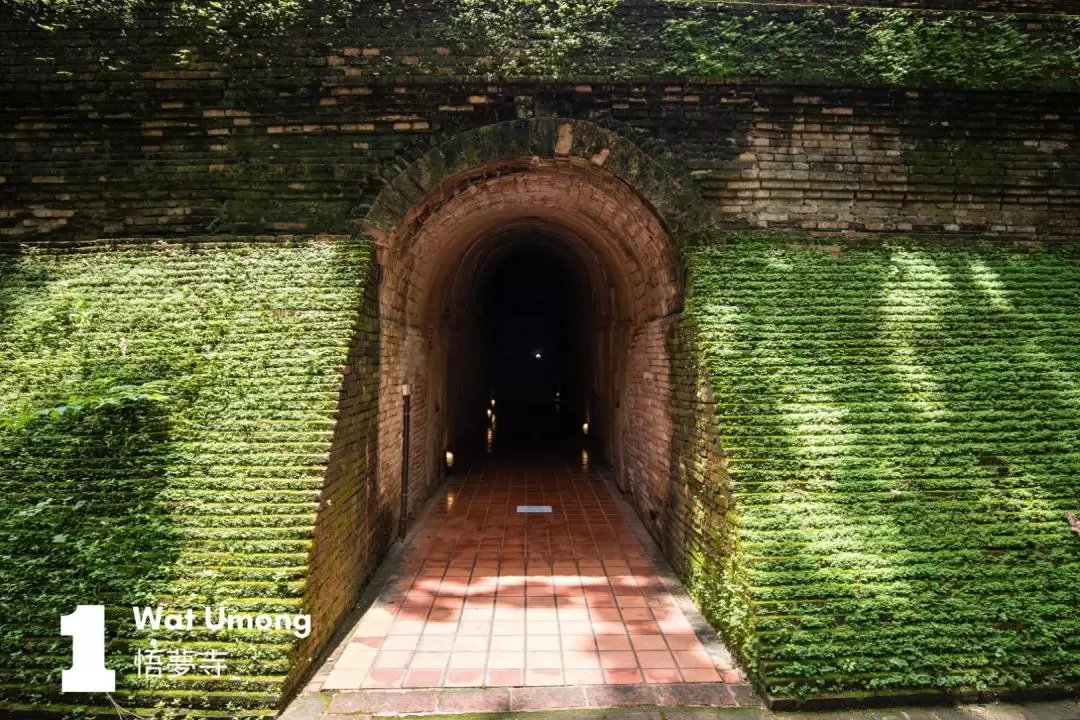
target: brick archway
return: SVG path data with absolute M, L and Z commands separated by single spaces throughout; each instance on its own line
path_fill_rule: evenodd
M 563 258 L 574 271 L 587 310 L 589 385 L 585 403 L 590 429 L 622 488 L 633 492 L 639 511 L 648 516 L 666 496 L 673 422 L 667 337 L 672 319 L 682 307 L 681 262 L 675 237 L 700 222 L 695 201 L 669 173 L 627 140 L 585 122 L 547 120 L 512 122 L 459 138 L 432 150 L 388 185 L 372 207 L 367 228 L 376 241 L 384 276 L 379 290 L 380 326 L 379 475 L 383 493 L 400 493 L 402 416 L 400 388 L 405 382 L 411 386 L 412 418 L 409 464 L 411 516 L 442 477 L 444 452 L 461 441 L 462 413 L 480 407 L 487 389 L 471 385 L 466 338 L 476 330 L 475 291 L 500 258 L 520 247 L 524 237 Z

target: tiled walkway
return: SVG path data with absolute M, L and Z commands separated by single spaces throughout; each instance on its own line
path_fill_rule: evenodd
M 721 645 L 699 639 L 700 617 L 690 621 L 630 525 L 622 499 L 615 498 L 600 473 L 580 464 L 550 464 L 542 470 L 504 462 L 452 477 L 419 525 L 371 608 L 364 614 L 309 689 L 416 688 L 745 682 Z M 518 513 L 522 505 L 551 507 L 551 513 Z

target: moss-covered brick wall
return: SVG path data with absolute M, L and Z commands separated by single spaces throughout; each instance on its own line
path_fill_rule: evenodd
M 623 0 L 521 2 L 517 0 L 331 0 L 307 3 L 290 0 L 229 0 L 207 3 L 149 0 L 104 0 L 90 4 L 58 0 L 13 0 L 12 15 L 33 20 L 40 31 L 28 37 L 16 35 L 15 53 L 34 45 L 53 46 L 57 54 L 39 63 L 43 74 L 52 69 L 77 73 L 65 59 L 109 63 L 122 73 L 145 56 L 147 46 L 177 45 L 175 61 L 193 71 L 206 71 L 191 47 L 200 45 L 259 67 L 284 66 L 300 77 L 313 68 L 296 50 L 343 46 L 369 50 L 356 61 L 366 74 L 385 76 L 456 76 L 635 79 L 694 76 L 760 82 L 1065 90 L 1078 88 L 1080 17 L 1066 0 L 930 0 L 853 2 L 834 7 L 821 2 L 796 3 Z M 133 44 L 125 48 L 93 41 L 108 27 L 126 29 Z
M 44 239 L 306 232 L 358 234 L 381 187 L 423 153 L 452 136 L 507 120 L 556 116 L 593 122 L 638 144 L 696 190 L 723 227 L 862 232 L 922 232 L 1063 238 L 1080 237 L 1080 113 L 1073 93 L 1080 70 L 1042 66 L 1080 56 L 1080 36 L 1069 29 L 1076 20 L 1056 13 L 1026 20 L 1053 45 L 1029 46 L 1026 33 L 994 65 L 988 44 L 1011 36 L 982 26 L 961 43 L 965 15 L 941 11 L 940 25 L 924 13 L 905 10 L 866 31 L 874 38 L 892 38 L 879 58 L 882 68 L 935 68 L 952 77 L 880 76 L 862 63 L 843 61 L 853 75 L 791 73 L 845 45 L 824 8 L 633 3 L 613 9 L 616 27 L 647 46 L 667 27 L 677 34 L 683 59 L 626 73 L 628 58 L 651 58 L 649 47 L 635 45 L 613 57 L 611 67 L 568 70 L 513 65 L 513 40 L 529 34 L 516 27 L 502 28 L 507 38 L 488 38 L 504 55 L 429 36 L 446 7 L 408 6 L 389 17 L 310 25 L 283 37 L 263 38 L 258 27 L 235 26 L 222 37 L 167 14 L 60 23 L 19 14 L 0 23 L 0 95 L 0 242 Z M 570 20 L 556 25 L 576 31 L 577 44 L 538 32 L 553 52 L 577 46 L 586 58 L 605 57 L 598 44 L 610 28 L 587 31 Z M 467 27 L 502 27 L 466 1 L 451 6 L 479 14 Z M 989 12 L 979 22 L 1022 22 Z M 352 10 L 375 13 L 380 4 L 354 3 Z M 486 69 L 467 64 L 478 57 L 489 58 Z M 825 16 L 788 17 L 804 10 Z M 985 80 L 1013 77 L 1000 87 Z M 976 67 L 984 78 L 962 75 Z
M 783 700 L 845 696 L 1080 688 L 1080 539 L 1071 531 L 1065 513 L 1080 510 L 1080 258 L 1073 250 L 1022 252 L 989 244 L 952 246 L 901 239 L 865 246 L 837 241 L 819 245 L 729 236 L 691 253 L 686 327 L 676 342 L 683 360 L 682 448 L 676 473 L 688 487 L 685 573 L 706 614 L 734 641 L 752 676 L 770 696 Z
M 379 349 L 372 249 L 349 240 L 377 230 L 372 203 L 414 205 L 442 169 L 506 146 L 504 135 L 583 120 L 650 159 L 647 170 L 680 189 L 667 221 L 692 197 L 695 232 L 676 233 L 690 268 L 687 309 L 647 338 L 657 355 L 674 359 L 657 407 L 674 412 L 670 471 L 638 484 L 636 501 L 665 550 L 765 691 L 778 698 L 1076 685 L 1076 545 L 1062 518 L 1078 502 L 1067 478 L 1077 467 L 1076 261 L 1067 255 L 1080 239 L 1080 23 L 1071 0 L 855 0 L 839 8 L 823 2 L 417 0 L 413 2 L 232 0 L 215 2 L 13 0 L 0 7 L 0 232 L 0 601 L 15 613 L 0 635 L 0 704 L 50 704 L 66 649 L 56 617 L 93 593 L 108 603 L 112 648 L 126 658 L 146 639 L 122 635 L 123 607 L 143 600 L 313 611 L 319 620 L 307 641 L 244 637 L 228 643 L 239 681 L 140 688 L 123 666 L 123 702 L 269 710 L 296 685 L 391 541 L 394 481 L 374 478 Z M 756 231 L 781 232 L 818 251 L 755 239 Z M 982 241 L 1058 247 L 1024 256 Z M 91 571 L 97 557 L 126 558 Z M 556 136 L 538 154 L 559 155 Z
M 0 256 L 0 589 L 5 618 L 0 631 L 0 706 L 106 705 L 104 697 L 59 696 L 61 669 L 70 666 L 70 641 L 59 636 L 59 617 L 81 604 L 106 604 L 109 667 L 117 669 L 117 700 L 127 707 L 214 708 L 227 717 L 269 713 L 350 607 L 384 539 L 368 470 L 373 462 L 376 336 L 367 245 L 344 238 L 210 238 L 181 244 L 130 241 L 32 249 Z M 217 634 L 135 632 L 131 605 L 159 605 L 179 609 L 222 603 L 235 612 L 302 612 L 315 614 L 313 634 L 302 643 L 287 632 L 230 631 Z M 158 681 L 135 677 L 134 654 L 154 637 L 167 649 L 181 639 L 187 649 L 219 648 L 229 654 L 221 681 L 196 673 Z

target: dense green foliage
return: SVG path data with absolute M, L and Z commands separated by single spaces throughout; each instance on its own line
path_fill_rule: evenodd
M 492 59 L 484 70 L 507 77 L 536 75 L 556 77 L 570 73 L 579 59 L 613 54 L 620 49 L 625 33 L 617 24 L 615 15 L 621 0 L 441 0 L 438 5 L 444 14 L 443 26 L 436 30 L 443 41 L 462 52 Z
M 357 61 L 373 76 L 449 73 L 501 78 L 605 76 L 613 79 L 671 75 L 773 82 L 811 82 L 898 86 L 1076 89 L 1080 86 L 1080 18 L 1060 15 L 1034 23 L 1006 14 L 878 8 L 846 9 L 718 2 L 661 3 L 651 7 L 624 0 L 421 0 L 397 4 L 382 0 L 240 0 L 161 2 L 153 0 L 99 0 L 89 3 L 66 0 L 15 0 L 19 15 L 62 35 L 65 28 L 79 28 L 87 18 L 107 17 L 133 28 L 162 25 L 185 31 L 184 45 L 251 47 L 261 62 L 273 62 L 276 52 L 291 45 L 266 45 L 266 38 L 383 49 L 381 55 Z M 178 50 L 177 62 L 182 64 L 191 48 Z M 403 65 L 401 54 L 416 55 L 416 60 Z M 127 51 L 123 43 L 107 50 L 121 54 Z M 435 54 L 435 47 L 446 47 L 450 54 Z
M 657 64 L 657 72 L 704 77 L 734 77 L 758 80 L 817 82 L 844 82 L 909 87 L 970 87 L 975 88 L 1076 87 L 1080 63 L 1080 22 L 1069 22 L 1068 31 L 1052 37 L 1039 37 L 1025 32 L 1015 18 L 1005 15 L 982 15 L 971 13 L 928 13 L 896 9 L 867 9 L 843 13 L 821 7 L 776 13 L 764 10 L 721 12 L 711 7 L 694 9 L 687 17 L 669 20 L 665 28 L 665 43 L 672 51 Z
M 149 245 L 127 250 L 65 253 L 29 251 L 0 265 L 0 520 L 0 604 L 6 612 L 0 635 L 0 704 L 59 701 L 60 670 L 70 665 L 70 640 L 59 636 L 59 617 L 81 604 L 106 603 L 109 634 L 108 666 L 118 671 L 117 696 L 125 704 L 269 708 L 277 701 L 296 640 L 290 633 L 225 632 L 212 638 L 230 654 L 226 680 L 197 675 L 152 682 L 134 678 L 133 656 L 148 640 L 136 638 L 129 606 L 160 603 L 177 609 L 224 602 L 233 612 L 299 611 L 320 483 L 337 404 L 337 392 L 366 271 L 365 246 L 324 243 L 203 248 Z M 197 630 L 183 639 L 186 649 L 215 647 Z
M 743 240 L 692 252 L 688 309 L 712 383 L 723 446 L 730 455 L 737 507 L 738 559 L 705 610 L 737 641 L 759 681 L 775 696 L 921 690 L 1005 689 L 1080 686 L 1080 538 L 1071 533 L 1064 513 L 1080 509 L 1080 261 L 1049 251 L 1034 254 L 899 244 L 881 248 L 846 248 L 839 255 Z

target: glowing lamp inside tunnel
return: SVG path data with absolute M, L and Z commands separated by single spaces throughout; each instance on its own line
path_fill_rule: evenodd
M 446 451 L 445 456 L 445 460 L 447 468 L 452 468 L 454 461 L 454 454 L 450 451 Z
M 534 356 L 536 360 L 537 359 L 541 359 L 542 358 L 542 354 L 540 351 L 536 351 Z
M 582 428 L 583 434 L 587 435 L 589 430 L 589 424 L 590 423 L 587 422 L 583 423 Z

